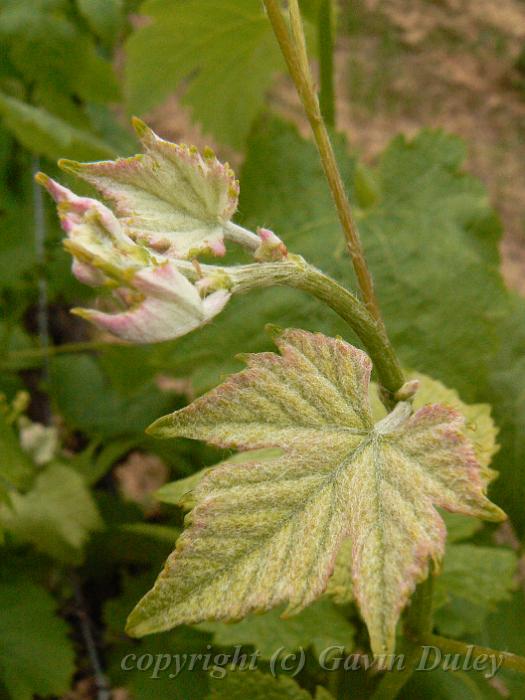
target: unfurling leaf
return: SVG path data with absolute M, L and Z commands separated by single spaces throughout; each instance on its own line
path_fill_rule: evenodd
M 105 286 L 113 289 L 118 313 L 107 313 L 93 309 L 73 309 L 74 313 L 92 322 L 100 328 L 128 341 L 139 343 L 159 342 L 181 336 L 203 325 L 221 311 L 230 298 L 230 293 L 223 289 L 214 291 L 203 299 L 198 289 L 177 269 L 176 262 L 160 254 L 155 255 L 140 244 L 136 243 L 110 209 L 95 199 L 80 197 L 42 173 L 38 173 L 36 180 L 54 197 L 62 226 L 68 235 L 63 245 L 73 256 L 72 273 L 83 283 L 92 286 Z
M 203 252 L 221 256 L 225 253 L 224 240 L 225 228 L 237 208 L 239 185 L 229 165 L 220 163 L 210 150 L 202 155 L 193 147 L 171 143 L 160 138 L 140 120 L 134 119 L 134 125 L 145 152 L 130 158 L 92 163 L 60 162 L 62 168 L 79 176 L 99 191 L 102 196 L 110 200 L 127 234 L 133 239 L 155 252 L 176 258 L 191 258 Z
M 217 446 L 243 448 L 281 447 L 283 454 L 270 461 L 231 464 L 211 470 L 194 490 L 196 505 L 189 517 L 190 527 L 181 537 L 155 585 L 130 615 L 127 629 L 135 637 L 206 619 L 233 620 L 289 602 L 284 615 L 296 614 L 324 592 L 342 541 L 351 536 L 353 592 L 369 629 L 374 654 L 392 653 L 397 619 L 417 583 L 427 577 L 430 559 L 439 562 L 443 554 L 446 528 L 434 506 L 496 521 L 506 516 L 484 496 L 485 482 L 472 447 L 462 433 L 463 419 L 454 409 L 439 405 L 425 406 L 412 415 L 409 404 L 401 403 L 386 418 L 373 425 L 368 393 L 371 363 L 367 355 L 343 341 L 298 330 L 286 330 L 275 341 L 282 354 L 264 353 L 246 356 L 247 368 L 186 408 L 156 422 L 150 432 L 160 437 L 184 437 L 204 439 Z

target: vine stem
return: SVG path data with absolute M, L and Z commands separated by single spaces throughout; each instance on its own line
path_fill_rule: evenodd
M 438 647 L 442 652 L 465 655 L 468 654 L 475 658 L 483 655 L 500 657 L 502 667 L 524 673 L 525 673 L 525 657 L 509 652 L 494 649 L 477 645 L 468 644 L 463 642 L 432 634 L 430 634 L 420 640 L 420 644 L 425 645 Z
M 379 324 L 383 323 L 374 289 L 372 277 L 366 263 L 358 229 L 353 217 L 350 205 L 336 159 L 326 125 L 323 119 L 317 94 L 308 62 L 304 32 L 299 8 L 297 0 L 289 0 L 290 26 L 289 30 L 277 0 L 263 0 L 268 16 L 311 127 L 320 156 L 321 161 L 331 192 L 345 237 L 363 300 L 370 314 Z

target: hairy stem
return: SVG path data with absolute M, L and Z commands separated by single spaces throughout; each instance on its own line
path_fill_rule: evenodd
M 320 89 L 319 99 L 321 112 L 326 125 L 331 128 L 335 127 L 336 113 L 334 81 L 334 30 L 335 26 L 334 13 L 334 0 L 321 0 L 318 19 L 318 39 L 319 61 Z
M 290 32 L 277 0 L 264 0 L 268 16 L 309 121 L 320 156 L 323 168 L 329 185 L 352 260 L 357 280 L 367 309 L 377 322 L 382 324 L 378 303 L 375 295 L 372 277 L 367 267 L 357 227 L 352 215 L 350 205 L 336 160 L 328 132 L 321 113 L 319 102 L 308 63 L 303 29 L 297 0 L 289 0 L 289 6 L 291 27 Z
M 245 292 L 258 287 L 287 286 L 304 291 L 322 301 L 336 312 L 354 331 L 363 343 L 373 362 L 381 384 L 387 394 L 387 403 L 391 406 L 395 402 L 394 396 L 404 382 L 402 369 L 382 324 L 372 317 L 368 310 L 353 294 L 299 256 L 290 255 L 288 260 L 274 263 L 248 265 L 230 269 L 234 292 Z M 203 272 L 208 272 L 207 266 L 202 266 Z

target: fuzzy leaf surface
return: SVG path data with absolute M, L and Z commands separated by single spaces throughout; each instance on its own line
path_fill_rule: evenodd
M 124 159 L 91 163 L 62 162 L 62 167 L 84 179 L 113 204 L 116 213 L 129 236 L 158 252 L 175 257 L 192 257 L 201 252 L 208 252 L 217 255 L 224 255 L 224 227 L 236 210 L 239 188 L 233 172 L 228 165 L 220 163 L 211 152 L 201 155 L 194 148 L 169 142 L 159 137 L 140 120 L 134 119 L 134 125 L 145 153 Z
M 156 436 L 202 438 L 217 446 L 243 448 L 279 447 L 284 455 L 263 463 L 249 462 L 212 469 L 195 489 L 196 506 L 190 517 L 191 527 L 183 534 L 151 592 L 138 605 L 128 620 L 128 631 L 137 636 L 207 619 L 232 620 L 288 602 L 284 615 L 296 614 L 324 592 L 339 548 L 346 536 L 352 536 L 354 592 L 369 630 L 374 654 L 392 652 L 397 619 L 418 581 L 427 577 L 429 558 L 439 561 L 444 551 L 445 525 L 433 505 L 493 520 L 502 520 L 503 513 L 485 498 L 482 475 L 473 450 L 460 431 L 464 420 L 455 410 L 440 405 L 426 406 L 411 417 L 407 404 L 399 404 L 395 411 L 374 426 L 368 396 L 371 363 L 366 354 L 341 340 L 297 330 L 287 330 L 275 339 L 281 354 L 267 353 L 246 356 L 247 368 L 189 406 L 156 422 L 151 430 Z

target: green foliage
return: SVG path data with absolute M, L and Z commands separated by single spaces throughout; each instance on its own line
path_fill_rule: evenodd
M 11 63 L 19 77 L 28 85 L 56 88 L 62 93 L 73 95 L 82 100 L 97 102 L 106 102 L 118 98 L 118 86 L 110 63 L 101 57 L 92 38 L 76 20 L 73 3 L 68 0 L 4 0 L 0 6 L 0 32 Z M 108 0 L 108 6 L 113 3 Z
M 152 381 L 134 386 L 130 382 L 125 390 L 112 386 L 111 379 L 94 357 L 86 355 L 73 356 L 56 358 L 52 361 L 50 382 L 52 394 L 58 410 L 65 418 L 72 428 L 79 429 L 92 436 L 107 437 L 120 437 L 134 435 L 141 435 L 149 423 L 172 404 L 172 398 L 161 393 Z M 78 401 L 78 377 L 82 377 L 83 401 Z
M 166 0 L 149 0 L 141 6 L 141 13 L 154 20 L 133 34 L 127 43 L 127 91 L 130 111 L 142 114 L 160 102 L 171 92 L 175 91 L 184 79 L 191 78 L 184 95 L 184 101 L 191 106 L 195 120 L 218 139 L 236 147 L 241 146 L 253 120 L 262 107 L 265 94 L 272 82 L 275 74 L 283 65 L 277 45 L 259 0 L 187 0 L 183 3 Z
M 499 441 L 501 445 L 501 449 L 495 460 L 495 466 L 501 473 L 501 478 L 496 482 L 494 492 L 499 501 L 504 503 L 520 536 L 525 535 L 525 515 L 523 505 L 525 501 L 525 432 L 522 428 L 525 424 L 525 356 L 523 350 L 525 346 L 525 304 L 522 299 L 513 298 L 512 313 L 501 324 L 500 332 L 502 340 L 499 353 L 494 360 L 490 377 L 495 418 L 500 429 Z
M 435 623 L 440 634 L 463 639 L 466 634 L 478 632 L 489 614 L 501 602 L 510 599 L 512 590 L 516 587 L 514 578 L 517 566 L 517 558 L 514 552 L 509 549 L 478 546 L 470 544 L 452 544 L 447 547 L 441 575 L 437 578 L 434 603 L 437 609 Z
M 465 400 L 477 399 L 486 382 L 489 364 L 498 348 L 498 321 L 508 310 L 508 303 L 497 267 L 499 263 L 497 248 L 499 226 L 488 204 L 486 194 L 479 182 L 459 171 L 464 153 L 461 141 L 439 132 L 424 132 L 411 142 L 398 137 L 385 152 L 373 173 L 378 183 L 377 202 L 357 214 L 362 237 L 392 340 L 405 365 L 424 371 L 456 388 Z M 275 121 L 261 123 L 250 139 L 247 159 L 241 174 L 241 211 L 249 213 L 247 224 L 263 223 L 277 232 L 289 247 L 344 283 L 349 280 L 351 266 L 345 252 L 344 243 L 314 147 L 300 138 L 294 128 Z M 351 186 L 353 175 L 352 162 L 341 148 L 339 158 L 345 180 Z M 287 152 L 286 161 L 279 155 Z M 469 352 L 474 345 L 477 353 Z
M 77 0 L 78 9 L 82 15 L 86 20 L 94 33 L 101 38 L 106 45 L 111 45 L 118 39 L 122 29 L 124 4 L 123 0 Z
M 315 654 L 319 655 L 327 647 L 337 645 L 348 651 L 352 651 L 354 628 L 342 612 L 326 598 L 321 598 L 306 608 L 296 616 L 286 619 L 281 618 L 282 609 L 278 609 L 259 615 L 252 615 L 235 624 L 216 623 L 201 623 L 198 628 L 213 634 L 214 643 L 223 646 L 250 645 L 260 652 L 262 659 L 270 659 L 277 649 L 282 647 L 284 654 L 292 653 L 300 648 L 307 649 L 311 646 Z
M 142 655 L 151 654 L 157 659 L 159 654 L 164 658 L 166 654 L 179 654 L 187 660 L 192 654 L 209 653 L 207 643 L 210 639 L 209 635 L 187 627 L 181 627 L 170 633 L 156 636 L 143 641 L 138 644 L 124 637 L 123 630 L 129 608 L 151 580 L 151 575 L 125 579 L 121 596 L 106 603 L 104 611 L 104 618 L 106 625 L 106 640 L 110 647 L 109 675 L 113 684 L 125 688 L 133 694 L 134 700 L 152 700 L 159 697 L 181 700 L 193 700 L 207 696 L 208 676 L 200 664 L 192 670 L 183 667 L 178 674 L 174 663 L 163 672 L 154 673 L 154 667 L 143 671 L 135 669 L 126 670 L 122 668 L 122 660 L 129 654 Z
M 1 409 L 3 408 L 0 404 L 0 454 L 2 455 L 0 463 L 0 494 L 2 499 L 4 499 L 8 489 L 23 489 L 28 487 L 34 475 L 34 468 L 29 458 L 23 451 L 20 446 L 17 436 L 12 427 L 8 422 L 6 413 Z
M 14 567 L 6 571 L 4 566 L 0 591 L 0 693 L 3 686 L 11 700 L 32 700 L 34 696 L 60 695 L 68 690 L 74 670 L 74 652 L 68 634 L 68 626 L 65 621 L 56 615 L 56 602 L 46 590 L 28 580 L 26 571 L 19 575 Z
M 76 472 L 65 466 L 57 463 L 49 466 L 37 476 L 31 490 L 25 494 L 11 492 L 9 505 L 2 506 L 0 513 L 0 523 L 14 537 L 16 541 L 33 544 L 36 549 L 62 561 L 71 562 L 78 562 L 81 557 L 81 550 L 91 531 L 101 527 L 100 519 L 91 495 L 83 480 Z
M 311 700 L 310 694 L 304 690 L 291 678 L 281 677 L 276 678 L 258 671 L 232 671 L 223 679 L 216 679 L 211 681 L 211 692 L 208 700 L 245 700 L 246 696 L 253 700 Z M 326 699 L 326 694 L 317 696 L 318 700 Z
M 51 159 L 55 159 L 61 156 L 74 157 L 89 159 L 106 158 L 114 155 L 113 149 L 94 136 L 75 127 L 71 126 L 63 120 L 43 110 L 9 96 L 0 94 L 0 114 L 4 119 L 5 124 L 25 147 L 39 155 L 43 155 Z

